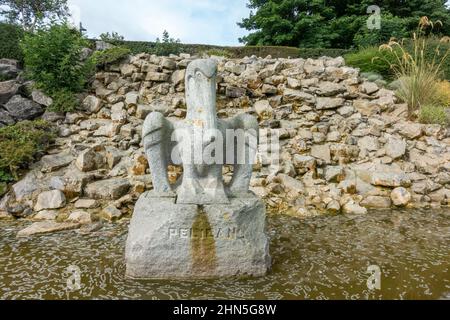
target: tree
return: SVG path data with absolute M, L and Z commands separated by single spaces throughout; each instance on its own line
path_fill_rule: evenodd
M 67 4 L 67 0 L 0 0 L 0 6 L 3 6 L 0 10 L 0 15 L 4 17 L 9 23 L 18 23 L 26 30 L 32 31 L 36 29 L 36 27 L 48 21 L 61 21 L 69 16 L 69 9 Z
M 161 39 L 158 37 L 151 50 L 152 53 L 161 56 L 163 56 L 171 54 L 178 54 L 182 52 L 183 48 L 179 39 L 172 38 L 167 30 L 164 30 L 163 34 Z
M 238 25 L 250 31 L 249 35 L 238 40 L 248 45 L 279 45 L 301 47 L 323 47 L 348 48 L 357 45 L 358 43 L 383 42 L 391 36 L 401 36 L 414 30 L 417 26 L 418 18 L 422 16 L 429 16 L 432 21 L 439 20 L 443 22 L 442 33 L 450 34 L 450 10 L 446 5 L 446 0 L 304 0 L 249 0 L 248 7 L 252 9 L 248 18 L 244 18 Z M 368 18 L 367 8 L 372 5 L 380 6 L 382 17 L 382 30 L 368 30 L 366 22 Z
M 109 42 L 117 42 L 124 41 L 125 37 L 119 34 L 119 33 L 112 31 L 114 32 L 108 33 L 110 32 L 105 33 L 102 33 L 99 37 L 102 41 Z

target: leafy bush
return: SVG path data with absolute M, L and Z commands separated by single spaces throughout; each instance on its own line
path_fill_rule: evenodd
M 25 33 L 22 28 L 16 25 L 9 24 L 5 23 L 0 23 L 0 58 L 4 58 L 13 59 L 17 60 L 22 63 L 23 61 L 23 55 L 22 51 L 20 47 L 20 42 L 23 38 Z
M 387 14 L 382 16 L 382 28 L 378 30 L 369 30 L 366 23 L 363 23 L 363 25 L 355 35 L 354 40 L 355 45 L 360 48 L 365 48 L 374 46 L 378 46 L 389 41 L 391 38 L 402 39 L 410 36 L 410 28 L 409 26 L 411 23 L 410 19 L 396 17 L 391 14 Z
M 450 109 L 446 107 L 442 106 L 434 105 L 425 105 L 420 108 L 419 121 L 423 123 L 430 124 L 450 125 Z
M 57 112 L 70 112 L 74 110 L 79 106 L 79 102 L 78 100 L 72 92 L 68 90 L 62 89 L 63 90 L 55 91 L 52 95 L 53 103 L 49 106 L 48 110 L 50 111 Z
M 36 121 L 28 121 L 20 122 L 14 125 L 0 128 L 0 180 L 7 182 L 11 180 L 17 180 L 18 169 L 25 168 L 47 149 L 54 139 L 55 135 L 50 124 L 42 120 Z
M 98 66 L 103 67 L 109 64 L 114 64 L 112 63 L 118 62 L 126 58 L 131 52 L 131 50 L 127 48 L 121 47 L 115 47 L 102 51 L 97 51 L 93 54 L 92 58 L 94 63 Z
M 48 28 L 42 29 L 33 34 L 26 35 L 22 45 L 26 69 L 30 78 L 35 81 L 37 86 L 45 92 L 50 95 L 61 90 L 68 90 L 74 92 L 78 92 L 83 89 L 87 81 L 92 65 L 88 62 L 82 61 L 82 48 L 88 46 L 87 41 L 81 36 L 79 32 L 64 24 L 62 25 L 54 25 Z
M 364 73 L 369 73 L 373 72 L 381 75 L 387 79 L 392 79 L 394 76 L 394 72 L 391 68 L 391 64 L 395 63 L 395 56 L 390 52 L 382 52 L 376 47 L 369 47 L 356 52 L 345 55 L 346 64 L 353 67 L 358 68 Z
M 182 53 L 183 49 L 183 48 L 179 39 L 175 39 L 170 37 L 169 33 L 165 30 L 163 33 L 162 39 L 158 38 L 151 48 L 150 49 L 150 53 L 160 56 L 167 56 L 171 54 L 177 54 L 175 55 Z

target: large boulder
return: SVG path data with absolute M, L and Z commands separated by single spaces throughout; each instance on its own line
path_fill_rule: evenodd
M 16 122 L 9 114 L 9 113 L 1 109 L 0 110 L 0 127 L 3 126 L 8 125 L 12 125 Z
M 404 206 L 408 204 L 411 201 L 412 197 L 408 190 L 402 187 L 398 187 L 392 191 L 391 196 L 392 201 L 395 206 Z
M 86 195 L 91 198 L 95 199 L 99 199 L 116 200 L 120 198 L 126 194 L 129 190 L 131 186 L 129 181 L 127 179 L 117 178 L 113 178 L 113 179 L 98 181 L 90 184 L 86 186 L 85 191 Z
M 64 194 L 59 190 L 51 190 L 53 191 L 49 191 L 41 193 L 38 197 L 37 202 L 34 208 L 37 212 L 44 210 L 52 209 L 56 209 L 63 208 L 66 204 L 66 198 Z
M 16 78 L 19 72 L 18 66 L 18 62 L 16 60 L 8 59 L 0 59 L 0 75 L 9 78 Z
M 406 146 L 407 148 L 406 142 L 402 139 L 395 138 L 391 137 L 392 138 L 389 138 L 385 146 L 385 150 L 387 155 L 395 160 L 404 156 L 406 152 Z
M 102 107 L 102 101 L 98 98 L 95 96 L 90 95 L 85 98 L 82 104 L 83 110 L 93 113 L 95 113 L 99 112 Z
M 15 95 L 5 104 L 5 108 L 8 113 L 17 121 L 31 120 L 35 119 L 43 114 L 45 110 L 40 105 L 35 102 L 28 99 L 24 98 L 19 95 Z
M 20 86 L 15 80 L 10 80 L 12 81 L 6 81 L 0 82 L 0 104 L 4 104 L 8 102 L 12 97 L 18 93 Z
M 53 104 L 53 99 L 42 92 L 43 91 L 37 90 L 33 90 L 31 96 L 34 102 L 38 103 L 39 104 L 48 107 Z

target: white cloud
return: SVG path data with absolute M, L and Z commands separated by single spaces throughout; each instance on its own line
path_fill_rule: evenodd
M 129 40 L 139 40 L 152 41 L 161 35 L 164 30 L 168 30 L 172 37 L 178 38 L 185 43 L 193 43 L 227 45 L 238 45 L 238 38 L 246 34 L 245 30 L 239 28 L 236 23 L 248 15 L 249 11 L 245 4 L 246 0 L 130 0 L 126 1 L 110 0 L 69 0 L 70 6 L 80 8 L 81 20 L 88 31 L 89 36 L 97 36 L 103 32 L 115 31 L 123 35 Z

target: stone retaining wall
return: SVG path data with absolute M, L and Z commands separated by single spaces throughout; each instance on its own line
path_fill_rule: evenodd
M 436 125 L 422 125 L 407 120 L 407 106 L 398 102 L 393 92 L 362 79 L 357 70 L 345 66 L 344 58 L 298 59 L 278 59 L 250 57 L 238 60 L 219 59 L 218 109 L 220 117 L 228 117 L 244 112 L 257 114 L 262 128 L 279 129 L 281 141 L 281 166 L 275 174 L 268 166 L 261 164 L 255 166 L 252 191 L 264 198 L 269 209 L 299 216 L 307 216 L 325 213 L 365 213 L 367 208 L 387 209 L 400 206 L 415 207 L 431 207 L 448 206 L 450 202 L 450 129 Z M 118 65 L 109 66 L 107 70 L 96 74 L 91 93 L 85 99 L 80 112 L 68 113 L 59 123 L 60 136 L 55 147 L 2 199 L 0 206 L 3 216 L 30 216 L 36 219 L 55 219 L 86 223 L 99 216 L 109 219 L 116 219 L 131 212 L 134 203 L 140 194 L 151 187 L 151 179 L 141 143 L 140 133 L 144 119 L 151 111 L 158 111 L 177 120 L 185 117 L 184 80 L 186 66 L 194 58 L 187 55 L 161 57 L 139 54 Z M 173 181 L 179 176 L 181 168 L 173 167 L 171 171 Z M 227 180 L 231 175 L 226 168 L 224 174 Z

